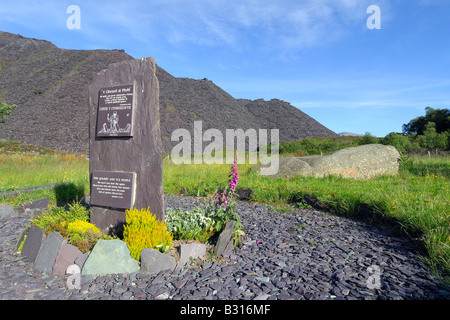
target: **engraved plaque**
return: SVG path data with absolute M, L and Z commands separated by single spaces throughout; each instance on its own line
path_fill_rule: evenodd
M 124 86 L 101 88 L 99 92 L 97 124 L 97 128 L 96 132 L 98 137 L 129 137 L 133 136 L 133 95 L 134 85 L 126 85 Z
M 91 183 L 91 204 L 101 206 L 125 209 L 129 209 L 134 205 L 135 185 L 135 178 L 136 174 L 133 172 L 124 172 L 102 171 L 93 171 Z

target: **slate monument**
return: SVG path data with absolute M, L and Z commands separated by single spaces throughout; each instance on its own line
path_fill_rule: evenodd
M 150 211 L 160 220 L 164 220 L 164 200 L 162 166 L 162 149 L 160 131 L 159 98 L 159 84 L 156 75 L 156 63 L 153 57 L 115 63 L 95 76 L 89 89 L 90 113 L 90 141 L 89 148 L 91 195 L 90 199 L 91 211 L 91 221 L 101 230 L 106 233 L 111 233 L 113 229 L 120 229 L 125 221 L 125 210 L 134 207 L 138 209 L 150 207 Z

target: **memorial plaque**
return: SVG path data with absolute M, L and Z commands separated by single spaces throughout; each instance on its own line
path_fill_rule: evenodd
M 91 182 L 91 204 L 100 206 L 125 209 L 129 209 L 134 205 L 135 185 L 135 178 L 136 174 L 132 172 L 95 171 L 93 170 Z
M 162 163 L 162 147 L 160 129 L 159 104 L 159 84 L 156 75 L 156 62 L 154 58 L 144 58 L 133 60 L 128 60 L 112 64 L 95 76 L 89 88 L 89 112 L 90 116 L 89 137 L 89 165 L 91 188 L 90 222 L 94 224 L 103 232 L 109 234 L 120 234 L 126 221 L 126 209 L 131 208 L 141 209 L 150 207 L 152 213 L 160 220 L 164 221 L 164 197 Z M 117 185 L 117 180 L 110 181 L 109 177 L 117 179 L 116 174 L 134 174 L 134 185 Z M 131 123 L 131 130 L 129 134 L 118 129 L 126 129 L 128 123 Z M 121 122 L 128 118 L 130 122 Z M 100 180 L 100 176 L 109 180 Z M 115 120 L 114 110 L 118 116 Z M 128 191 L 132 192 L 131 196 Z
M 97 120 L 97 137 L 131 137 L 133 134 L 133 107 L 134 85 L 126 85 L 124 86 L 119 86 L 104 88 L 99 89 L 98 111 Z

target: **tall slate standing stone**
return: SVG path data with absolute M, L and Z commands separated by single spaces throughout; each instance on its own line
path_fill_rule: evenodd
M 93 172 L 103 171 L 135 173 L 134 195 L 133 206 L 138 209 L 150 207 L 151 212 L 160 220 L 164 220 L 164 200 L 162 166 L 162 146 L 160 132 L 159 97 L 159 84 L 155 73 L 156 69 L 156 63 L 154 58 L 145 58 L 111 64 L 107 69 L 101 72 L 94 78 L 89 90 L 90 112 L 90 165 L 91 185 Z M 133 98 L 131 114 L 133 118 L 130 136 L 107 136 L 99 135 L 100 129 L 97 124 L 100 93 L 100 89 L 133 85 Z M 125 208 L 121 208 L 93 205 L 92 192 L 91 188 L 91 221 L 104 232 L 110 233 L 110 226 L 120 229 L 125 220 Z M 103 125 L 103 133 L 106 126 Z

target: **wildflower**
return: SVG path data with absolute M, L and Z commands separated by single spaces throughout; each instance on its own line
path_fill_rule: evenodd
M 237 156 L 235 155 L 233 164 L 232 165 L 230 171 L 228 175 L 229 180 L 228 189 L 220 194 L 215 194 L 218 199 L 218 204 L 222 206 L 225 210 L 229 206 L 231 202 L 231 198 L 227 197 L 230 191 L 232 195 L 235 194 L 237 185 L 239 178 L 237 166 Z

